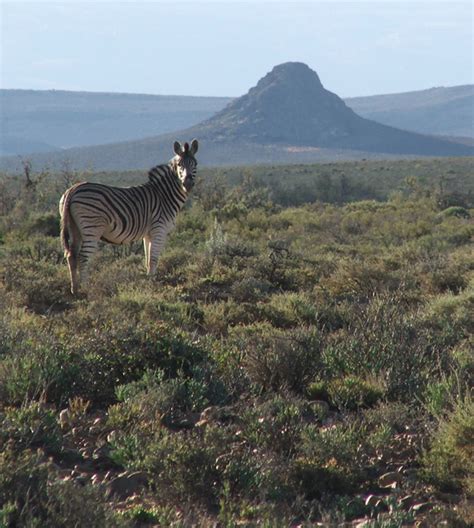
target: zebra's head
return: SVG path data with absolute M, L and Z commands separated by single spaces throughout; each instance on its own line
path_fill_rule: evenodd
M 197 162 L 195 158 L 195 155 L 198 149 L 198 140 L 193 139 L 190 146 L 187 142 L 183 145 L 179 142 L 175 140 L 174 147 L 174 151 L 176 156 L 172 159 L 177 175 L 188 193 L 194 186 L 197 166 Z

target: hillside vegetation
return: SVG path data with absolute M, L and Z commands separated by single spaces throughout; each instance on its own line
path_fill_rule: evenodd
M 410 525 L 468 527 L 474 522 L 470 500 L 474 491 L 472 378 L 474 275 L 471 243 L 474 230 L 472 158 L 407 162 L 368 162 L 289 167 L 256 167 L 202 170 L 191 201 L 182 212 L 161 258 L 156 278 L 145 277 L 141 245 L 103 248 L 93 262 L 89 286 L 80 298 L 72 299 L 58 235 L 57 201 L 66 187 L 82 179 L 131 184 L 144 177 L 135 173 L 110 174 L 29 174 L 29 179 L 0 177 L 0 518 L 0 526 L 180 526 L 333 526 L 398 527 Z

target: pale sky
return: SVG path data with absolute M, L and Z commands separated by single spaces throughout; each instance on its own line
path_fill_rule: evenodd
M 0 0 L 1 88 L 50 89 L 187 95 L 238 96 L 243 94 L 276 64 L 288 61 L 303 61 L 318 73 L 325 87 L 343 97 L 389 93 L 473 83 L 473 6 L 472 2 L 412 1 L 326 2 L 271 1 L 236 2 L 225 0 L 210 2 L 107 1 L 29 2 Z

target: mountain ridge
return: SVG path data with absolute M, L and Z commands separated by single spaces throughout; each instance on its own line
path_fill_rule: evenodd
M 472 155 L 474 151 L 470 146 L 401 130 L 365 119 L 358 115 L 338 96 L 325 89 L 316 73 L 303 63 L 285 63 L 275 67 L 242 97 L 230 101 L 228 105 L 212 116 L 196 125 L 157 136 L 148 137 L 140 141 L 127 141 L 108 145 L 71 149 L 49 156 L 50 164 L 56 166 L 66 160 L 79 167 L 92 166 L 97 169 L 145 168 L 149 160 L 162 151 L 167 152 L 175 137 L 188 138 L 197 136 L 208 150 L 202 150 L 204 164 L 220 164 L 222 159 L 232 164 L 268 161 L 267 156 L 270 152 L 279 159 L 286 152 L 293 162 L 301 160 L 314 161 L 331 159 L 331 152 L 339 159 L 356 159 L 361 157 L 386 155 L 395 156 L 428 155 Z M 33 163 L 48 163 L 48 154 L 32 156 Z M 15 164 L 14 160 L 3 158 L 1 165 L 10 169 Z M 304 155 L 298 155 L 298 147 L 307 147 Z

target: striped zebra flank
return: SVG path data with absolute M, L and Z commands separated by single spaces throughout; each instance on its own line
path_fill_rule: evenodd
M 168 164 L 158 165 L 148 172 L 149 180 L 142 185 L 122 188 L 95 183 L 82 182 L 70 187 L 61 198 L 59 206 L 61 218 L 61 239 L 71 278 L 71 292 L 75 295 L 79 290 L 80 284 L 87 280 L 88 261 L 97 250 L 100 240 L 114 244 L 124 244 L 143 239 L 147 274 L 152 276 L 156 271 L 159 256 L 163 248 L 168 234 L 175 225 L 176 216 L 184 204 L 194 184 L 197 166 L 195 155 L 198 149 L 198 142 L 195 138 L 190 144 L 175 141 L 174 148 L 175 155 Z

